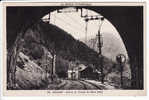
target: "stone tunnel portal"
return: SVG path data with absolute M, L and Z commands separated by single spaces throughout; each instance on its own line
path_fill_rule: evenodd
M 132 81 L 132 89 L 143 89 L 144 80 L 143 79 L 143 73 L 144 75 L 143 68 L 143 64 L 144 66 L 143 59 L 143 6 L 97 6 L 78 6 L 75 8 L 84 8 L 89 9 L 101 14 L 113 24 L 116 28 L 120 34 L 121 37 L 124 42 L 125 45 L 128 52 L 128 57 L 129 55 L 131 65 Z M 9 6 L 11 7 L 7 7 L 7 15 L 6 20 L 7 27 L 6 25 L 7 31 L 7 41 L 7 49 L 10 49 L 14 44 L 19 33 L 25 33 L 26 29 L 32 25 L 42 17 L 48 13 L 54 11 L 54 10 L 64 8 L 64 7 L 57 6 L 53 6 L 49 7 L 48 6 L 40 7 L 39 6 L 33 7 L 13 7 Z M 136 73 L 136 69 L 138 68 L 137 72 Z M 136 76 L 137 74 L 137 78 Z

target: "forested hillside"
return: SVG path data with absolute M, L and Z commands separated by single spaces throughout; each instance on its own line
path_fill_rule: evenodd
M 101 67 L 99 62 L 98 53 L 92 49 L 82 42 L 73 38 L 70 34 L 59 28 L 58 27 L 51 24 L 45 23 L 40 20 L 40 21 L 36 23 L 26 31 L 24 38 L 23 37 L 24 42 L 22 46 L 22 48 L 18 58 L 17 59 L 17 68 L 16 73 L 17 83 L 19 88 L 29 89 L 40 88 L 40 87 L 45 85 L 46 84 L 50 81 L 46 76 L 46 71 L 48 71 L 49 77 L 51 72 L 52 60 L 53 54 L 56 54 L 56 73 L 58 78 L 66 78 L 67 76 L 67 72 L 69 67 L 69 63 L 72 62 L 76 62 L 76 61 L 87 66 L 88 67 L 91 65 L 95 66 L 93 67 L 100 70 L 100 66 Z M 103 57 L 104 73 L 107 80 L 107 76 L 112 72 L 119 74 L 118 66 L 112 61 L 105 57 Z M 115 76 L 113 77 L 118 77 L 119 79 L 119 76 Z M 114 81 L 116 80 L 111 80 Z

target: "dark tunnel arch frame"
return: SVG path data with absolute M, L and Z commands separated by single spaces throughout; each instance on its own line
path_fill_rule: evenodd
M 142 82 L 137 84 L 139 85 L 138 87 L 136 83 L 134 83 L 134 87 L 131 88 L 134 89 L 143 89 L 144 85 L 143 70 L 144 63 L 143 61 L 144 57 L 143 48 L 143 26 L 143 6 L 135 6 L 137 7 L 131 6 L 123 6 L 119 8 L 118 6 L 114 7 L 115 8 L 110 9 L 111 6 L 72 6 L 68 6 L 64 7 L 58 6 L 46 7 L 48 6 L 38 7 L 40 6 L 34 7 L 26 7 L 20 6 L 27 9 L 17 9 L 18 13 L 19 13 L 18 20 L 17 20 L 20 27 L 15 30 L 14 34 L 18 35 L 17 34 L 19 30 L 25 32 L 29 26 L 30 26 L 40 19 L 42 15 L 43 16 L 47 13 L 48 13 L 57 9 L 60 9 L 70 7 L 84 8 L 92 10 L 98 13 L 98 11 L 109 21 L 110 21 L 120 34 L 121 37 L 125 45 L 129 57 L 132 62 L 138 61 L 137 64 L 138 65 L 141 67 L 140 70 L 141 76 L 139 76 L 141 80 L 134 80 L 136 81 L 140 81 Z M 128 30 L 129 28 L 127 24 L 130 24 L 132 29 Z M 110 10 L 111 10 L 112 14 L 108 14 Z M 127 31 L 127 35 L 125 32 L 124 34 L 121 32 L 124 32 Z M 20 18 L 25 20 L 21 21 L 20 21 Z M 134 66 L 130 69 L 133 70 Z M 123 18 L 126 21 L 122 21 Z M 134 15 L 138 14 L 137 17 Z M 133 33 L 131 36 L 130 33 Z M 136 35 L 134 38 L 134 34 Z M 127 7 L 126 8 L 126 9 L 123 8 Z M 7 19 L 9 19 L 8 16 Z M 28 19 L 25 18 L 28 17 Z M 137 35 L 135 34 L 136 32 L 137 34 Z M 7 44 L 9 45 L 8 47 L 11 45 Z M 136 58 L 133 57 L 136 56 Z M 120 17 L 122 18 L 117 18 Z M 7 21 L 8 22 L 11 20 Z M 6 32 L 9 33 L 11 32 Z M 127 18 L 127 22 L 126 20 Z M 23 29 L 22 27 L 23 25 Z M 9 38 L 8 36 L 7 38 Z M 133 9 L 134 8 L 136 9 Z M 29 13 L 31 14 L 28 14 Z M 29 15 L 26 15 L 27 14 Z M 119 16 L 120 15 L 122 16 Z M 120 24 L 122 25 L 119 25 Z M 132 26 L 133 25 L 135 26 Z M 136 45 L 137 44 L 139 45 Z

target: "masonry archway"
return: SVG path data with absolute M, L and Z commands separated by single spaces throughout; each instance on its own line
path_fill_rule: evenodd
M 97 7 L 89 6 L 85 6 L 81 7 L 77 6 L 77 8 L 86 8 L 94 11 L 101 14 L 106 18 L 115 26 L 123 40 L 125 45 L 128 52 L 128 55 L 130 59 L 131 65 L 131 69 L 133 74 L 132 77 L 133 81 L 132 82 L 132 88 L 135 89 L 143 89 L 143 43 L 143 7 L 141 6 L 125 6 L 121 7 L 117 6 L 101 6 Z M 7 33 L 9 36 L 7 35 L 7 49 L 8 49 L 14 45 L 17 35 L 21 33 L 24 33 L 27 29 L 29 27 L 37 21 L 44 15 L 54 10 L 64 8 L 62 7 L 57 6 L 59 7 L 52 6 L 54 7 L 7 7 Z M 141 75 L 136 76 L 137 73 L 139 73 Z M 137 72 L 136 71 L 136 66 L 137 68 Z

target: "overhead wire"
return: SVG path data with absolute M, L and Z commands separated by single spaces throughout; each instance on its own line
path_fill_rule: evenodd
M 55 24 L 55 21 L 57 17 L 57 19 L 64 23 L 69 27 L 69 30 L 73 30 L 73 31 L 77 29 L 77 30 L 81 31 L 82 33 L 85 33 L 85 42 L 87 42 L 87 26 L 88 26 L 88 22 L 86 22 L 86 27 L 85 27 L 85 30 L 86 32 L 82 31 L 82 28 L 78 28 L 78 27 L 76 27 L 76 25 L 79 26 L 81 25 L 83 28 L 84 26 L 81 25 L 81 23 L 74 18 L 69 16 L 67 13 L 64 13 L 63 16 L 66 16 L 64 18 L 68 19 L 68 18 L 71 19 L 74 22 L 74 24 L 71 24 L 60 17 L 56 16 L 56 14 L 53 14 L 54 15 L 54 24 Z M 86 13 L 88 17 L 88 9 L 86 9 Z M 72 27 L 69 26 L 72 26 Z M 77 24 L 77 23 L 79 23 Z M 74 24 L 76 24 L 74 25 Z M 73 28 L 72 28 L 73 27 Z M 75 29 L 74 29 L 75 28 Z

